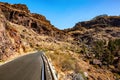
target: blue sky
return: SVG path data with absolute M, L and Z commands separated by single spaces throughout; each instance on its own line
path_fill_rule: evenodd
M 89 20 L 98 15 L 104 14 L 113 15 L 120 15 L 120 0 L 32 0 L 34 1 L 30 0 L 0 0 L 1 2 L 16 3 L 26 4 L 31 12 L 34 13 L 38 13 L 43 15 L 46 16 L 47 19 L 51 21 L 51 23 L 57 27 L 57 28 L 62 29 L 70 28 L 74 26 L 77 22 Z

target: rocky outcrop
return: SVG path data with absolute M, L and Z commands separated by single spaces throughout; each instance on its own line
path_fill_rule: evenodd
M 11 55 L 15 55 L 17 53 L 21 53 L 21 51 L 25 52 L 32 48 L 33 49 L 34 49 L 38 48 L 40 44 L 39 43 L 41 39 L 37 36 L 43 35 L 44 36 L 48 36 L 54 38 L 56 40 L 64 40 L 65 36 L 66 37 L 64 32 L 58 29 L 51 24 L 50 21 L 45 18 L 46 17 L 39 14 L 34 13 L 30 13 L 26 5 L 22 4 L 12 4 L 4 3 L 0 2 L 0 60 L 5 60 L 11 56 Z
M 105 15 L 107 16 L 99 15 L 101 16 L 98 16 L 89 21 L 81 22 L 77 23 L 74 28 L 78 26 L 84 27 L 87 28 L 102 27 L 120 27 L 120 16 L 109 16 Z
M 51 25 L 50 21 L 46 20 L 47 19 L 43 16 L 39 14 L 31 13 L 30 12 L 26 6 L 27 5 L 19 4 L 12 4 L 4 3 L 0 3 L 0 8 L 7 20 L 13 23 L 20 25 L 22 25 L 28 28 L 31 28 L 36 32 L 40 34 L 48 35 L 51 36 L 55 37 L 59 36 L 60 37 L 61 35 L 61 38 L 64 33 L 58 29 L 56 28 L 52 25 Z
M 29 12 L 28 13 L 30 12 L 25 4 L 12 4 L 0 2 L 0 6 L 5 9 L 9 8 L 12 9 L 19 11 Z
M 85 21 L 76 23 L 74 27 L 69 29 L 64 30 L 67 32 L 79 30 L 79 31 L 83 31 L 84 29 L 88 29 L 100 27 L 100 28 L 111 27 L 120 27 L 120 16 L 111 16 L 105 15 L 102 15 L 98 16 L 89 21 Z
M 7 56 L 11 55 L 7 53 L 10 52 L 11 52 L 10 49 L 11 45 L 10 47 L 11 44 L 10 39 L 9 39 L 7 34 L 6 33 L 5 26 L 6 28 L 6 22 L 4 21 L 4 17 L 1 17 L 4 15 L 0 15 L 1 16 L 0 19 L 0 60 L 5 58 L 5 56 Z
M 89 44 L 95 41 L 100 40 L 107 40 L 119 38 L 120 34 L 120 16 L 111 16 L 105 15 L 102 15 L 98 16 L 89 21 L 77 22 L 79 23 L 75 24 L 76 25 L 72 28 L 64 30 L 66 33 L 70 33 L 71 36 L 75 38 L 75 40 L 83 41 L 87 41 L 88 45 Z

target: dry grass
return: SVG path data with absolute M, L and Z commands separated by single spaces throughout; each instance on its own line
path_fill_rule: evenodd
M 65 53 L 61 53 L 61 51 L 57 50 L 53 52 L 48 52 L 50 51 L 46 52 L 46 54 L 50 59 L 51 57 L 51 59 L 54 63 L 57 68 L 58 66 L 60 70 L 64 72 L 64 71 L 68 71 L 76 69 L 75 68 L 76 59 L 73 57 L 72 56 L 72 55 Z
M 86 78 L 84 75 L 84 72 L 87 72 L 89 76 L 89 79 L 92 80 L 91 76 L 92 77 L 94 77 L 94 79 L 98 79 L 96 78 L 101 77 L 102 80 L 108 79 L 108 78 L 113 79 L 113 75 L 111 74 L 112 73 L 106 70 L 105 71 L 101 69 L 97 69 L 91 65 L 90 66 L 89 62 L 87 62 L 83 61 L 82 56 L 81 58 L 80 54 L 76 54 L 78 50 L 79 52 L 80 48 L 76 46 L 73 46 L 72 44 L 65 42 L 56 41 L 55 43 L 53 42 L 47 42 L 41 41 L 40 44 L 40 50 L 46 51 L 45 52 L 46 54 L 49 59 L 51 59 L 52 62 L 55 68 L 58 73 L 59 77 L 59 80 L 67 80 L 66 77 L 69 74 L 75 73 L 79 73 L 83 74 L 83 77 Z M 106 74 L 107 76 L 107 78 L 105 78 Z
M 80 51 L 80 48 L 77 46 L 71 44 L 71 43 L 63 41 L 57 41 L 50 37 L 44 36 L 38 36 L 42 39 L 41 40 L 38 44 L 39 44 L 39 48 L 37 49 L 44 51 L 49 59 L 51 60 L 56 70 L 59 74 L 58 73 L 59 77 L 60 75 L 59 80 L 61 76 L 61 80 L 63 80 L 64 77 L 70 72 L 79 72 L 80 70 L 81 69 L 77 66 L 80 66 L 76 64 L 79 64 L 76 62 L 78 62 L 75 57 L 74 54 L 79 51 Z
M 53 42 L 47 42 L 43 40 L 42 42 L 41 40 L 39 47 L 40 45 L 39 49 L 45 51 L 47 56 L 49 57 L 57 68 L 59 68 L 59 70 L 64 72 L 65 71 L 75 70 L 75 65 L 77 61 L 76 60 L 73 55 L 74 53 L 80 50 L 81 49 L 77 46 L 73 46 L 72 44 L 65 42 L 56 41 L 55 43 Z

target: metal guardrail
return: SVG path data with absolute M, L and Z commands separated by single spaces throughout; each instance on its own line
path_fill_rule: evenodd
M 47 60 L 48 65 L 50 69 L 52 76 L 54 80 L 58 80 L 58 79 L 54 70 L 52 65 L 48 60 L 46 56 L 45 56 Z
M 52 65 L 49 61 L 47 57 L 46 57 L 44 52 L 41 53 L 43 53 L 42 56 L 43 61 L 43 65 L 42 68 L 43 66 L 42 71 L 42 80 L 46 80 L 45 77 L 46 77 L 45 66 L 49 66 L 48 67 L 50 71 L 51 77 L 52 75 L 52 80 L 58 80 L 58 79 Z M 46 63 L 48 65 L 45 65 L 45 61 Z M 44 79 L 43 77 L 44 75 Z M 44 71 L 44 72 L 43 73 L 43 71 Z
M 44 61 L 41 62 L 43 62 L 42 67 L 41 73 L 43 74 L 41 74 L 42 80 L 45 80 L 45 76 L 46 78 L 45 73 L 45 65 Z M 41 58 L 43 59 L 43 57 Z

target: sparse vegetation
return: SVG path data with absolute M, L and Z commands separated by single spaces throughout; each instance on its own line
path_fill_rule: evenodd
M 74 70 L 75 69 L 75 65 L 76 61 L 70 54 L 66 53 L 62 53 L 59 51 L 55 51 L 52 53 L 48 53 L 47 51 L 47 56 L 49 56 L 56 65 L 57 67 L 58 65 L 62 72 L 63 71 L 67 71 Z
M 60 30 L 54 27 L 44 16 L 37 14 L 30 13 L 30 12 L 25 5 L 19 5 L 21 4 L 16 5 L 12 5 L 8 4 L 0 3 L 0 42 L 1 40 L 0 47 L 0 62 L 4 59 L 8 59 L 11 55 L 15 55 L 16 53 L 20 53 L 17 55 L 24 53 L 37 50 L 44 51 L 46 54 L 52 61 L 54 65 L 59 73 L 64 73 L 63 76 L 65 76 L 69 74 L 82 74 L 85 79 L 84 72 L 83 74 L 84 71 L 90 73 L 88 74 L 92 79 L 96 80 L 99 78 L 101 80 L 101 77 L 105 77 L 107 76 L 103 74 L 110 74 L 108 73 L 114 72 L 117 80 L 118 78 L 119 80 L 120 68 L 120 39 L 118 39 L 120 36 L 120 16 L 116 17 L 117 16 L 100 15 L 94 18 L 90 21 L 82 22 L 77 23 L 73 28 L 64 30 Z M 100 70 L 97 68 L 101 69 L 105 67 L 109 70 Z M 91 65 L 90 66 L 91 61 L 97 64 Z M 113 80 L 113 76 L 109 75 L 110 79 Z M 107 78 L 103 78 L 103 80 L 107 80 Z M 107 72 L 107 71 L 111 71 L 111 72 Z M 78 54 L 75 53 L 80 53 Z
M 94 51 L 95 57 L 96 58 L 100 60 L 103 62 L 105 62 L 109 65 L 114 63 L 114 62 L 115 57 L 120 57 L 118 54 L 119 54 L 120 46 L 120 39 L 116 39 L 114 40 L 110 40 L 107 45 L 106 42 L 102 41 L 97 41 L 95 44 L 94 49 L 93 47 Z
M 55 43 L 49 42 L 51 43 L 47 42 L 43 42 L 40 46 L 40 50 L 41 50 L 45 51 L 47 56 L 54 62 L 57 67 L 59 66 L 60 70 L 63 71 L 75 70 L 76 60 L 73 56 L 75 50 L 79 50 L 75 48 L 78 46 L 75 47 L 74 45 L 74 47 L 70 44 L 66 42 L 67 43 L 63 42 L 59 42 Z

